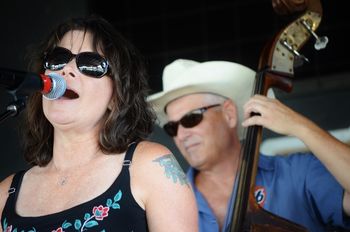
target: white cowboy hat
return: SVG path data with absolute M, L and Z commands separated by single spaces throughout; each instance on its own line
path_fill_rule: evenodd
M 237 131 L 240 139 L 243 138 L 244 131 L 241 125 L 243 118 L 243 104 L 251 97 L 256 73 L 252 69 L 236 63 L 225 61 L 211 61 L 200 63 L 195 61 L 183 59 L 178 59 L 166 66 L 163 72 L 163 91 L 150 95 L 147 100 L 150 102 L 157 114 L 159 126 L 163 126 L 167 121 L 165 109 L 168 103 L 182 96 L 197 93 L 213 93 L 233 100 L 237 106 L 238 112 L 238 124 Z

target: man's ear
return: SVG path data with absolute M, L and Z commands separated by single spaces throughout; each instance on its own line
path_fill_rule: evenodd
M 236 105 L 231 99 L 226 99 L 222 105 L 223 113 L 226 120 L 229 126 L 232 128 L 236 127 L 238 122 L 238 114 Z

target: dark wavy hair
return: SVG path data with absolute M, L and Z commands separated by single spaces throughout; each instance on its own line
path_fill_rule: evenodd
M 85 18 L 73 18 L 57 26 L 45 41 L 40 44 L 35 53 L 31 53 L 31 61 L 29 65 L 31 71 L 41 73 L 45 71 L 43 67 L 43 61 L 45 54 L 55 48 L 66 33 L 72 30 L 80 30 L 91 33 L 92 37 L 92 44 L 94 51 L 101 51 L 104 56 L 109 62 L 110 67 L 109 74 L 112 78 L 113 82 L 113 93 L 112 97 L 115 104 L 112 108 L 107 110 L 104 117 L 104 122 L 99 133 L 99 147 L 106 154 L 125 152 L 130 143 L 139 141 L 145 139 L 152 132 L 155 119 L 155 115 L 151 108 L 146 101 L 146 97 L 149 92 L 147 80 L 147 75 L 143 58 L 137 49 L 129 42 L 108 22 L 104 19 L 98 16 L 89 16 Z M 23 133 L 24 137 L 24 155 L 25 159 L 29 164 L 43 166 L 47 165 L 52 158 L 53 148 L 53 127 L 44 115 L 42 105 L 42 96 L 39 92 L 30 96 L 28 100 L 25 112 Z

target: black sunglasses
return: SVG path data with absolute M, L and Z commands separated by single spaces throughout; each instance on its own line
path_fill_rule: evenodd
M 186 128 L 191 128 L 197 126 L 203 119 L 203 113 L 207 111 L 208 109 L 222 105 L 220 104 L 213 104 L 215 105 L 211 105 L 199 108 L 191 111 L 183 116 L 180 120 L 176 121 L 170 121 L 163 126 L 163 127 L 167 134 L 171 136 L 172 137 L 176 136 L 179 124 Z
M 55 47 L 52 51 L 47 54 L 44 59 L 44 68 L 53 71 L 61 70 L 68 63 L 75 57 L 77 67 L 82 74 L 92 77 L 96 78 L 100 78 L 105 75 L 108 71 L 109 65 L 107 60 L 103 57 L 97 53 L 93 52 L 82 52 L 78 54 L 74 54 L 69 50 L 65 48 L 61 47 Z

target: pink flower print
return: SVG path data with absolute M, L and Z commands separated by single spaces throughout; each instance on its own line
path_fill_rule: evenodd
M 93 213 L 95 217 L 96 220 L 103 220 L 103 218 L 108 216 L 109 207 L 103 207 L 101 204 L 99 207 L 95 206 L 93 209 Z
M 5 232 L 11 232 L 12 230 L 12 225 L 8 226 L 7 225 Z
M 53 232 L 64 232 L 62 228 L 63 227 L 61 227 L 57 229 L 52 231 Z

